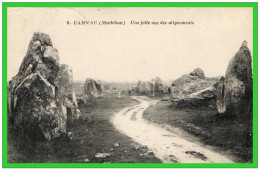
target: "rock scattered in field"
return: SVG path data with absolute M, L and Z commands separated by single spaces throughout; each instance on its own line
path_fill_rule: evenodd
M 114 145 L 115 147 L 119 147 L 119 143 L 115 143 Z
M 85 160 L 84 158 L 84 162 L 89 162 L 90 160 L 86 158 Z
M 226 72 L 225 77 L 221 78 L 218 88 L 217 107 L 219 113 L 226 113 L 229 115 L 238 115 L 242 113 L 248 113 L 252 112 L 252 59 L 250 51 L 247 46 L 247 42 L 244 41 L 238 52 L 235 55 L 230 61 Z
M 201 76 L 203 75 L 197 75 L 194 71 L 196 71 L 196 68 L 195 70 L 189 74 L 186 74 L 177 79 L 172 83 L 171 98 L 175 99 L 179 99 L 184 98 L 189 95 L 197 92 L 212 86 L 213 85 L 218 81 L 218 78 L 206 78 Z M 204 72 L 202 70 L 203 74 L 204 76 Z M 192 74 L 194 75 L 189 75 Z
M 138 81 L 137 85 L 135 86 L 130 87 L 127 93 L 129 93 L 131 95 L 138 95 L 155 96 L 161 96 L 168 93 L 168 86 L 165 86 L 161 78 L 157 77 L 153 79 L 150 80 L 152 81 Z
M 84 103 L 90 105 L 94 105 L 95 100 L 99 97 L 101 97 L 104 89 L 102 84 L 101 81 L 96 81 L 93 79 L 87 78 L 85 82 L 83 93 L 84 93 Z
M 207 157 L 203 154 L 199 152 L 193 151 L 187 151 L 184 153 L 189 154 L 194 156 L 194 157 L 205 161 L 206 159 L 207 161 Z
M 197 68 L 189 74 L 186 74 L 182 76 L 176 80 L 172 83 L 171 94 L 172 107 L 181 107 L 202 106 L 215 105 L 217 92 L 216 88 L 216 84 L 218 80 L 218 78 L 206 78 L 202 69 Z
M 108 153 L 98 153 L 94 156 L 97 158 L 105 158 L 109 156 L 111 155 Z

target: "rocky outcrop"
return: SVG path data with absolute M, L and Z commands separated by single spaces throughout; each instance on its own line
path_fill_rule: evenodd
M 56 91 L 56 97 L 60 103 L 66 107 L 66 109 L 67 119 L 68 123 L 72 123 L 74 119 L 79 119 L 80 115 L 80 111 L 79 111 L 75 93 L 74 94 L 73 85 L 73 74 L 72 69 L 69 65 L 63 64 L 62 64 L 58 72 L 57 77 L 55 81 Z
M 63 90 L 68 86 L 65 81 L 61 84 L 66 86 L 62 87 L 59 81 L 58 76 L 65 77 L 62 75 L 58 75 L 60 68 L 58 51 L 54 48 L 48 35 L 43 33 L 34 33 L 29 45 L 27 52 L 24 58 L 17 75 L 9 82 L 8 93 L 8 115 L 14 127 L 19 130 L 20 133 L 25 135 L 29 133 L 35 139 L 51 139 L 66 133 L 67 118 L 66 113 L 65 95 L 72 92 Z M 66 80 L 72 80 L 68 72 Z
M 222 78 L 218 89 L 217 107 L 219 113 L 225 113 L 229 115 L 240 115 L 244 113 L 248 113 L 252 112 L 252 59 L 250 51 L 247 46 L 247 42 L 244 41 L 238 52 L 235 55 L 230 61 L 224 78 Z

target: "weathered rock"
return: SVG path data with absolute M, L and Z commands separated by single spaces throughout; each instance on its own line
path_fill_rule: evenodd
M 149 95 L 150 93 L 150 87 L 149 82 L 142 81 L 138 81 L 136 89 L 136 94 L 141 95 Z
M 58 93 L 59 86 L 56 85 L 57 74 L 60 68 L 59 61 L 59 57 L 57 49 L 53 48 L 52 43 L 48 35 L 43 33 L 34 33 L 29 45 L 27 52 L 24 58 L 17 75 L 9 82 L 8 89 L 8 115 L 11 120 L 12 118 L 12 123 L 19 131 L 23 135 L 31 136 L 33 140 L 42 139 L 50 139 L 58 137 L 66 133 L 67 118 L 66 113 L 66 109 L 63 102 L 57 98 L 63 98 L 63 92 Z
M 72 69 L 69 65 L 63 64 L 62 64 L 58 72 L 57 77 L 55 81 L 56 89 L 56 97 L 60 103 L 66 107 L 66 111 L 68 123 L 72 123 L 74 119 L 79 119 L 80 115 L 80 111 L 79 111 L 77 102 L 75 94 L 73 88 L 73 74 Z
M 153 80 L 152 78 L 152 83 L 154 80 L 154 90 L 155 94 L 160 95 L 164 94 L 163 93 L 164 88 L 163 87 L 163 83 L 162 79 L 161 79 L 158 77 L 157 77 Z
M 21 82 L 21 79 L 29 74 L 36 72 L 40 72 L 40 74 L 52 84 L 53 84 L 59 69 L 59 58 L 57 49 L 56 49 L 52 47 L 52 43 L 48 35 L 43 33 L 34 33 L 33 37 L 30 42 L 26 56 L 25 56 L 18 72 L 19 76 L 15 76 L 20 78 L 17 82 Z
M 173 82 L 172 85 L 170 92 L 172 102 L 172 106 L 175 107 L 207 107 L 210 105 L 216 105 L 216 101 L 217 93 L 216 84 L 218 80 L 218 78 L 205 78 L 204 73 L 202 69 L 197 68 L 189 74 L 186 74 L 182 76 Z
M 36 136 L 42 136 L 42 134 L 49 140 L 52 138 L 58 137 L 61 133 L 66 133 L 66 116 L 62 112 L 62 105 L 57 102 L 55 98 L 55 87 L 42 77 L 40 73 L 36 72 L 29 75 L 16 87 L 15 87 L 13 91 L 15 98 L 16 96 L 13 113 L 15 115 L 14 120 L 15 126 L 25 132 L 34 130 L 34 132 L 29 132 L 34 134 Z
M 104 87 L 101 81 L 100 80 L 96 80 L 98 81 L 95 81 L 95 83 L 97 90 L 97 97 L 102 97 L 103 95 Z
M 163 82 L 158 76 L 150 81 L 138 81 L 137 85 L 136 87 L 132 87 L 132 89 L 130 89 L 130 91 L 132 94 L 141 95 L 151 95 L 149 96 L 162 95 L 164 93 L 165 87 L 163 84 Z
M 174 106 L 176 108 L 193 107 L 209 107 L 209 105 L 216 105 L 217 90 L 215 86 L 216 85 L 213 85 L 207 88 L 191 94 L 187 96 L 184 98 L 176 99 L 172 100 L 172 106 Z
M 244 113 L 248 113 L 252 112 L 252 59 L 250 51 L 247 46 L 247 42 L 244 40 L 240 49 L 230 61 L 225 75 L 225 79 L 222 79 L 221 85 L 219 87 L 218 92 L 217 105 L 219 113 L 226 113 L 229 115 L 239 115 Z
M 174 99 L 181 99 L 185 98 L 189 95 L 196 92 L 200 91 L 213 85 L 217 82 L 217 78 L 215 79 L 202 78 L 202 76 L 196 75 L 193 74 L 197 74 L 198 73 L 193 73 L 195 70 L 195 72 L 200 71 L 195 69 L 193 72 L 191 72 L 193 75 L 190 75 L 186 74 L 182 76 L 176 80 L 172 83 L 171 94 L 171 98 Z
M 152 79 L 152 81 L 148 82 L 149 86 L 149 95 L 154 96 L 155 96 L 155 83 Z
M 204 71 L 202 70 L 203 69 L 198 68 L 194 69 L 194 71 L 190 72 L 189 75 L 194 76 L 196 76 L 202 79 L 205 79 Z
M 219 81 L 217 85 L 217 102 L 216 100 L 217 109 L 219 113 L 224 113 L 226 109 L 225 106 L 224 94 L 225 90 L 225 78 L 226 77 L 222 76 Z
M 96 81 L 92 80 L 94 79 L 87 78 L 85 82 L 84 89 L 84 103 L 86 104 L 93 105 L 97 96 L 98 91 L 96 87 Z

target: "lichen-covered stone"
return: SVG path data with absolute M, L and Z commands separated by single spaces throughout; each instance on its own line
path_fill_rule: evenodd
M 21 129 L 25 129 L 32 128 L 32 126 L 38 126 L 41 130 L 45 137 L 49 140 L 52 138 L 57 137 L 62 133 L 66 133 L 66 116 L 63 115 L 61 109 L 61 105 L 56 101 L 55 96 L 55 87 L 53 86 L 46 80 L 41 76 L 39 72 L 28 75 L 13 91 L 17 101 L 14 102 L 14 107 L 13 114 L 15 115 L 14 120 L 15 126 Z
M 195 69 L 194 71 L 189 74 L 186 74 L 177 79 L 172 83 L 171 94 L 171 98 L 176 99 L 181 99 L 185 98 L 189 95 L 193 93 L 197 92 L 212 86 L 213 85 L 217 82 L 217 77 L 215 80 L 214 78 L 210 79 L 206 78 L 201 75 L 198 75 L 197 72 L 200 71 Z M 204 73 L 203 74 L 204 76 Z
M 87 78 L 85 82 L 84 89 L 84 103 L 86 104 L 93 105 L 95 101 L 96 97 L 97 99 L 98 91 L 96 87 L 96 83 L 95 80 L 88 78 Z
M 80 110 L 78 109 L 78 105 L 77 103 L 75 94 L 73 88 L 73 74 L 72 69 L 69 65 L 63 64 L 62 64 L 58 72 L 57 77 L 55 81 L 56 89 L 56 97 L 59 101 L 60 103 L 66 107 L 66 113 L 69 121 L 72 122 L 76 119 L 79 119 L 80 115 Z
M 217 90 L 214 84 L 212 86 L 191 94 L 183 98 L 178 98 L 172 99 L 172 106 L 176 108 L 193 107 L 208 107 L 214 105 L 216 105 Z
M 58 137 L 62 134 L 66 134 L 67 114 L 64 102 L 58 98 L 63 98 L 62 94 L 66 94 L 58 92 L 59 87 L 56 82 L 59 70 L 60 70 L 59 57 L 58 51 L 54 48 L 48 35 L 43 33 L 34 33 L 34 34 L 29 44 L 27 52 L 19 69 L 18 74 L 9 81 L 8 88 L 8 115 L 14 127 L 18 129 L 21 135 L 28 135 L 29 132 L 34 139 L 40 139 L 44 138 L 49 140 Z M 72 99 L 76 100 L 72 93 Z M 71 85 L 72 81 L 70 81 L 69 85 Z M 72 78 L 68 79 L 72 80 Z
M 250 51 L 247 46 L 247 42 L 244 41 L 238 52 L 235 55 L 230 61 L 225 75 L 225 79 L 223 78 L 220 85 L 218 89 L 218 96 L 217 101 L 218 113 L 226 113 L 229 115 L 239 115 L 245 113 L 250 113 L 252 110 L 252 59 Z

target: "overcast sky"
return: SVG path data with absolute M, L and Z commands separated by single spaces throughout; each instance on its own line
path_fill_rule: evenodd
M 87 78 L 99 79 L 109 81 L 126 81 L 149 80 L 154 77 L 158 76 L 165 80 L 175 79 L 186 73 L 190 72 L 195 68 L 202 68 L 208 77 L 224 75 L 229 61 L 238 50 L 243 41 L 247 39 L 249 48 L 252 52 L 252 8 L 98 8 L 18 8 L 20 9 L 9 8 L 8 13 L 8 80 L 16 75 L 27 50 L 29 42 L 34 32 L 42 32 L 49 34 L 55 48 L 59 50 L 60 62 L 71 65 L 73 69 L 74 80 L 84 80 Z M 149 26 L 130 25 L 130 21 L 146 21 L 194 21 L 194 25 L 167 25 Z M 99 21 L 125 21 L 126 25 L 108 25 L 104 26 L 96 25 L 67 25 L 67 21 L 92 21 L 90 20 Z

